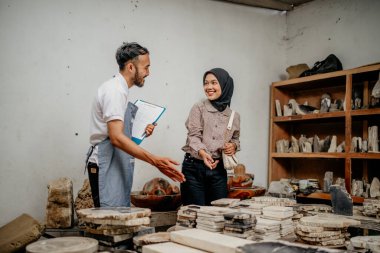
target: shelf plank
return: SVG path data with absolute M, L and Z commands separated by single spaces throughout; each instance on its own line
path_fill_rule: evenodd
M 296 121 L 313 120 L 323 119 L 332 118 L 343 118 L 345 117 L 345 113 L 344 111 L 340 111 L 338 112 L 332 112 L 313 114 L 300 115 L 284 116 L 278 117 L 274 117 L 273 122 L 292 122 Z
M 366 109 L 354 110 L 351 111 L 351 115 L 354 116 L 359 116 L 376 115 L 380 115 L 380 108 L 374 108 L 370 109 Z
M 315 192 L 308 195 L 300 194 L 295 195 L 300 198 L 307 198 L 316 199 L 331 200 L 331 195 L 329 193 Z M 364 202 L 364 198 L 363 197 L 351 196 L 353 200 L 354 203 L 362 203 Z
M 380 159 L 380 153 L 349 153 L 349 157 L 353 159 Z
M 305 77 L 301 77 L 292 79 L 285 80 L 283 81 L 273 82 L 273 87 L 278 87 L 285 86 L 293 84 L 297 85 L 299 83 L 304 83 L 313 81 L 317 81 L 322 79 L 326 79 L 344 76 L 348 74 L 359 74 L 361 73 L 373 71 L 380 70 L 380 64 L 372 64 L 374 65 L 369 65 L 351 69 L 321 74 L 314 75 Z
M 346 154 L 344 153 L 330 153 L 325 152 L 321 153 L 271 153 L 271 157 L 274 158 L 329 158 L 342 159 L 346 158 Z

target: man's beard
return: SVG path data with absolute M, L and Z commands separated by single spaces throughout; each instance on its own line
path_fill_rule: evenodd
M 145 77 L 141 77 L 139 74 L 140 74 L 137 68 L 136 67 L 136 72 L 134 78 L 134 83 L 137 87 L 141 87 L 140 88 L 144 86 L 144 81 Z

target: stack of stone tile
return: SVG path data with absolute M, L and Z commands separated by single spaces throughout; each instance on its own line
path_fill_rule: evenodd
M 356 226 L 360 225 L 360 222 L 352 219 L 348 219 L 340 216 L 332 215 L 315 215 L 301 218 L 298 225 L 297 224 L 296 233 L 297 237 L 305 243 L 313 245 L 334 247 L 337 246 L 344 246 L 345 242 L 349 235 L 347 231 L 348 226 Z
M 365 199 L 363 203 L 363 215 L 366 216 L 372 216 L 378 218 L 380 217 L 380 200 L 378 199 Z
M 242 238 L 246 239 L 254 235 L 254 231 L 256 220 L 255 216 L 247 213 L 239 212 L 234 212 L 232 213 L 224 214 L 225 223 L 224 226 L 223 232 L 224 234 L 240 238 Z
M 229 198 L 223 198 L 221 199 L 215 200 L 211 202 L 212 207 L 213 206 L 226 207 L 232 207 L 236 205 L 236 204 L 240 202 L 240 200 L 239 199 Z
M 270 204 L 264 203 L 258 203 L 250 199 L 246 199 L 248 200 L 243 200 L 233 205 L 233 208 L 238 208 L 241 212 L 248 213 L 249 213 L 256 216 L 261 215 L 262 215 L 262 209 Z
M 189 205 L 187 206 L 183 206 L 178 210 L 177 214 L 177 218 L 175 230 L 180 230 L 184 229 L 195 228 L 196 226 L 197 212 L 200 208 L 200 206 L 193 205 Z
M 197 215 L 196 224 L 197 222 L 196 228 L 206 230 L 212 232 L 222 233 L 223 232 L 224 224 L 224 216 L 222 215 L 229 213 L 234 212 L 234 210 L 229 208 L 221 207 L 205 206 L 203 206 L 198 210 Z
M 95 238 L 104 244 L 113 246 L 115 244 L 128 240 L 132 240 L 133 236 L 154 232 L 153 228 L 146 227 L 143 225 L 149 225 L 151 212 L 150 209 L 130 207 L 132 208 L 122 207 L 109 207 L 107 208 L 94 208 L 77 210 L 77 213 L 79 221 L 79 226 L 86 232 L 86 236 Z
M 281 222 L 276 220 L 265 219 L 260 217 L 256 217 L 257 220 L 255 229 L 255 233 L 254 237 L 250 238 L 250 239 L 258 241 L 263 240 L 275 240 L 280 238 L 281 237 L 280 232 L 281 226 Z
M 355 236 L 357 237 L 352 237 L 348 246 L 347 245 L 347 249 L 353 252 L 380 252 L 380 236 Z
M 294 226 L 292 220 L 292 218 L 294 214 L 293 209 L 292 207 L 278 206 L 269 206 L 263 208 L 263 213 L 262 218 L 271 220 L 275 220 L 280 221 L 280 236 L 283 237 L 294 233 Z
M 142 252 L 142 247 L 148 245 L 160 243 L 169 242 L 170 240 L 170 233 L 168 232 L 157 232 L 159 233 L 155 233 L 147 234 L 139 236 L 135 236 L 133 239 L 134 249 L 138 252 Z
M 280 198 L 265 196 L 261 196 L 263 197 L 254 197 L 251 199 L 257 203 L 259 203 L 268 205 L 283 206 L 295 206 L 296 204 L 296 200 L 294 199 L 284 198 Z
M 46 211 L 46 228 L 70 228 L 73 223 L 73 187 L 72 181 L 68 178 L 63 177 L 53 181 L 49 182 L 48 187 L 48 201 Z

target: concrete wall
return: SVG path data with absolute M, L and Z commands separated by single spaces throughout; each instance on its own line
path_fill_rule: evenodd
M 288 13 L 287 18 L 287 37 L 288 43 L 286 52 L 288 65 L 292 65 L 300 63 L 307 63 L 311 68 L 315 62 L 325 59 L 330 53 L 334 53 L 341 61 L 344 69 L 348 69 L 380 61 L 380 48 L 379 50 L 380 38 L 379 28 L 380 20 L 380 1 L 374 0 L 336 0 L 332 1 L 326 0 L 318 0 L 302 6 Z
M 160 120 L 153 136 L 141 145 L 154 153 L 170 156 L 181 162 L 183 157 L 182 147 L 186 138 L 185 120 L 192 105 L 203 97 L 202 78 L 204 71 L 213 67 L 225 67 L 235 79 L 235 91 L 231 106 L 240 113 L 242 118 L 241 133 L 242 151 L 238 154 L 241 161 L 246 164 L 248 171 L 256 174 L 256 185 L 266 185 L 267 171 L 269 96 L 269 83 L 279 79 L 286 66 L 286 18 L 284 13 L 212 1 L 198 0 L 144 0 L 118 1 L 84 0 L 80 1 L 18 0 L 0 0 L 0 114 L 2 119 L 0 123 L 0 226 L 25 212 L 42 221 L 45 215 L 48 182 L 59 177 L 66 176 L 73 180 L 75 193 L 79 190 L 84 179 L 84 160 L 88 145 L 88 133 L 90 106 L 97 87 L 118 71 L 114 58 L 115 49 L 124 41 L 137 41 L 151 50 L 151 76 L 147 78 L 144 89 L 132 88 L 131 93 L 131 102 L 138 98 L 167 106 L 167 111 Z M 146 181 L 160 174 L 155 168 L 139 161 L 135 168 L 134 189 L 141 189 Z

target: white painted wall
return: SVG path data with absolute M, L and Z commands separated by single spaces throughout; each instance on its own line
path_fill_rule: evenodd
M 376 0 L 318 0 L 302 6 L 288 13 L 287 18 L 287 34 L 288 42 L 286 56 L 287 54 L 287 64 L 292 65 L 300 63 L 307 63 L 311 69 L 315 62 L 325 59 L 330 53 L 334 53 L 341 61 L 344 69 L 348 69 L 380 61 L 380 34 L 379 30 L 380 20 L 380 1 Z
M 286 31 L 286 18 L 283 13 L 206 0 L 133 0 L 129 1 L 71 0 L 52 1 L 48 0 L 0 0 L 0 113 L 1 117 L 0 128 L 0 225 L 7 223 L 22 213 L 27 213 L 42 221 L 45 215 L 48 181 L 67 175 L 73 180 L 75 195 L 84 180 L 84 160 L 88 145 L 88 131 L 90 107 L 96 88 L 118 71 L 114 56 L 116 48 L 124 41 L 137 41 L 151 50 L 151 74 L 143 89 L 132 88 L 131 99 L 141 98 L 167 107 L 167 111 L 159 122 L 154 135 L 143 143 L 143 147 L 154 153 L 170 156 L 181 162 L 184 154 L 181 150 L 186 138 L 185 120 L 192 105 L 203 97 L 202 88 L 202 76 L 205 70 L 218 66 L 227 69 L 235 80 L 235 91 L 231 106 L 240 112 L 242 118 L 241 133 L 242 150 L 238 157 L 256 177 L 255 184 L 266 185 L 267 177 L 267 168 L 269 97 L 269 83 L 278 80 L 286 65 L 286 43 L 283 39 Z M 134 189 L 140 189 L 147 180 L 160 175 L 157 170 L 145 163 L 136 163 Z

